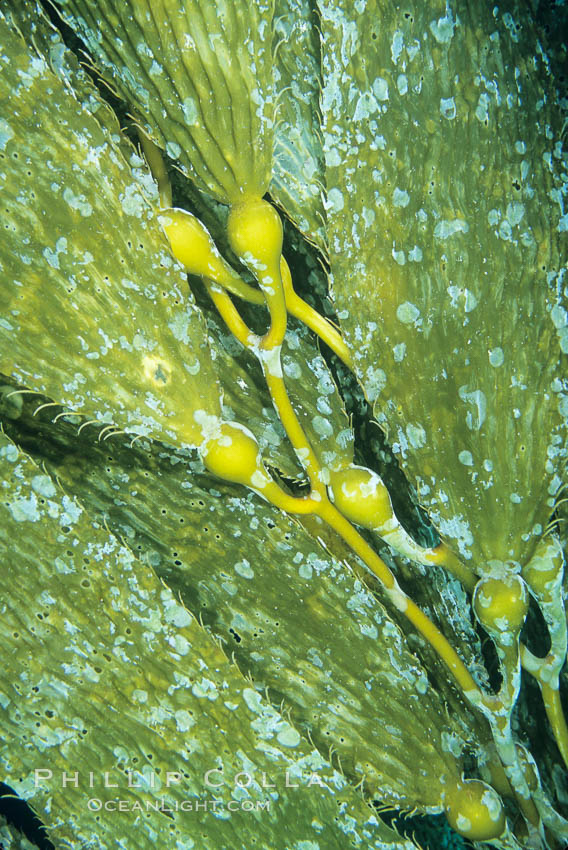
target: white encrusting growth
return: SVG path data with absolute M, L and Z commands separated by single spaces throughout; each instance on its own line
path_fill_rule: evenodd
M 267 486 L 270 483 L 271 479 L 268 474 L 261 470 L 255 470 L 252 475 L 250 479 L 250 484 L 255 490 L 260 491 L 264 490 Z
M 218 434 L 222 421 L 219 416 L 209 413 L 203 409 L 198 409 L 193 412 L 193 418 L 196 424 L 200 427 L 204 442 Z
M 403 613 L 408 609 L 408 597 L 395 581 L 395 586 L 385 591 L 386 594 L 397 609 Z
M 272 376 L 278 378 L 283 378 L 281 359 L 281 354 L 282 346 L 278 345 L 268 349 L 259 348 L 257 351 L 257 355 L 262 364 L 263 368 Z

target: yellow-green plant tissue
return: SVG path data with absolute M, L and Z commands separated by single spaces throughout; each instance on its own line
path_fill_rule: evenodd
M 568 846 L 568 578 L 568 4 L 563 0 L 408 0 L 3 0 L 0 17 L 0 846 L 1 850 L 561 850 Z

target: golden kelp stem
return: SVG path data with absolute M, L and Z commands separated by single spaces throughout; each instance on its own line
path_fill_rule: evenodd
M 157 183 L 160 202 L 161 207 L 170 207 L 172 203 L 172 193 L 171 186 L 164 159 L 158 146 L 138 127 L 138 134 L 142 150 L 153 175 Z
M 541 659 L 533 655 L 526 647 L 521 646 L 521 657 L 522 667 L 534 677 L 538 684 L 548 719 L 557 745 L 564 762 L 568 767 L 568 727 L 561 702 L 559 686 L 559 676 L 554 670 L 557 665 L 556 660 L 550 654 Z
M 537 679 L 539 684 L 547 716 L 554 734 L 555 739 L 560 752 L 566 766 L 568 766 L 568 728 L 560 699 L 559 682 L 557 678 L 553 684 Z
M 353 369 L 352 359 L 348 348 L 337 329 L 325 318 L 299 296 L 295 292 L 289 267 L 284 257 L 281 257 L 281 273 L 284 289 L 287 309 L 289 313 L 302 322 L 327 344 L 349 369 Z
M 271 327 L 262 339 L 251 333 L 226 293 L 208 283 L 208 288 L 226 323 L 239 341 L 259 357 L 274 406 L 290 440 L 310 479 L 311 492 L 309 497 L 298 499 L 284 493 L 266 474 L 260 461 L 256 473 L 259 477 L 259 486 L 255 486 L 251 468 L 241 480 L 275 505 L 290 513 L 311 513 L 319 517 L 335 530 L 380 581 L 388 597 L 398 610 L 402 612 L 445 663 L 464 695 L 476 706 L 484 706 L 486 698 L 458 654 L 440 631 L 416 604 L 401 590 L 392 572 L 349 521 L 335 507 L 329 500 L 320 465 L 292 407 L 282 375 L 280 353 L 286 327 L 285 304 L 283 297 L 278 297 L 275 287 L 282 286 L 282 278 L 273 273 L 278 264 L 275 254 L 281 250 L 281 238 L 271 221 L 269 225 L 269 249 L 252 252 L 262 235 L 262 228 L 256 220 L 253 227 L 243 228 L 249 232 L 240 242 L 229 229 L 232 246 L 254 272 L 263 276 L 258 282 L 266 293 L 271 319 Z M 528 820 L 536 826 L 539 822 L 539 817 L 532 800 L 516 793 L 519 805 Z M 255 201 L 252 213 L 254 219 L 269 210 Z M 501 818 L 488 830 L 495 829 L 494 837 L 502 831 Z M 217 471 L 223 476 L 222 463 Z M 211 469 L 205 454 L 204 463 Z M 505 769 L 509 766 L 504 758 Z M 239 218 L 244 214 L 240 209 Z
M 568 767 L 568 728 L 560 699 L 559 686 L 559 676 L 566 659 L 568 644 L 568 630 L 563 595 L 564 557 L 562 545 L 556 537 L 545 537 L 540 541 L 532 558 L 523 569 L 523 577 L 541 610 L 549 631 L 551 644 L 548 654 L 543 658 L 536 657 L 525 646 L 521 646 L 521 661 L 523 668 L 533 675 L 539 686 L 547 715 L 558 747 L 565 763 Z
M 259 357 L 273 403 L 288 437 L 310 480 L 311 496 L 307 499 L 288 496 L 279 488 L 263 486 L 259 492 L 279 507 L 291 513 L 314 513 L 330 525 L 348 544 L 379 580 L 395 605 L 424 637 L 446 664 L 464 693 L 477 695 L 475 701 L 483 698 L 479 688 L 458 655 L 434 624 L 399 587 L 393 574 L 384 562 L 371 548 L 353 526 L 330 502 L 319 462 L 303 430 L 289 398 L 282 374 L 280 352 L 286 329 L 286 306 L 281 268 L 289 275 L 287 264 L 281 263 L 282 234 L 274 218 L 276 211 L 261 199 L 254 199 L 234 207 L 229 222 L 229 237 L 234 250 L 256 275 L 267 302 L 271 320 L 269 331 L 262 338 L 251 332 L 226 292 L 205 277 L 206 287 L 225 322 L 237 340 Z M 261 244 L 261 250 L 255 250 Z
M 432 647 L 449 669 L 461 689 L 466 695 L 473 692 L 481 694 L 479 687 L 456 652 L 436 626 L 412 600 L 401 590 L 392 572 L 384 562 L 374 551 L 359 533 L 331 503 L 327 497 L 318 504 L 315 513 L 327 522 L 347 543 L 379 580 L 385 589 L 389 598 L 400 612 L 401 611 Z

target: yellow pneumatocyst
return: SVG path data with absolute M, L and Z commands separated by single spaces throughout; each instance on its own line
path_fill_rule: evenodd
M 348 519 L 356 524 L 369 529 L 377 529 L 382 527 L 394 516 L 389 493 L 380 476 L 368 468 L 353 465 L 338 471 L 330 472 L 329 494 L 332 501 L 339 511 Z
M 271 268 L 275 265 L 279 268 L 282 246 L 283 232 L 281 219 L 276 209 L 269 203 L 259 198 L 249 198 L 234 206 L 231 210 L 227 224 L 227 231 L 230 245 L 237 255 L 246 262 L 260 263 L 267 268 Z
M 482 841 L 495 839 L 503 833 L 506 825 L 506 820 L 503 805 L 499 796 L 493 788 L 479 779 L 462 780 L 450 791 L 446 793 L 445 804 L 446 817 L 451 827 L 465 837 L 473 841 Z
M 227 481 L 249 485 L 252 477 L 261 467 L 258 444 L 254 436 L 248 429 L 236 422 L 221 423 L 215 434 L 209 437 L 201 447 L 200 451 L 203 462 L 208 471 Z
M 480 623 L 489 633 L 519 632 L 524 623 L 529 605 L 529 597 L 525 583 L 517 573 L 501 578 L 488 577 L 480 579 L 475 588 L 473 596 L 473 608 Z
M 535 593 L 544 596 L 551 593 L 559 574 L 559 567 L 558 563 L 553 561 L 549 562 L 539 558 L 535 563 L 529 563 L 522 571 L 523 576 L 527 583 Z
M 179 209 L 169 209 L 160 214 L 159 219 L 170 243 L 171 250 L 176 259 L 192 274 L 207 277 L 220 282 L 227 275 L 227 271 L 215 247 L 213 240 L 205 227 L 197 218 L 187 211 Z

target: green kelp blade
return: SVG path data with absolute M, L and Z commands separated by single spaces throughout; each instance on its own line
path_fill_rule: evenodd
M 521 19 L 485 4 L 411 2 L 403 7 L 375 0 L 356 5 L 346 0 L 321 0 L 323 89 L 322 96 L 328 200 L 330 259 L 335 303 L 361 381 L 390 442 L 439 531 L 458 552 L 481 570 L 487 562 L 526 561 L 545 527 L 561 481 L 564 419 L 568 413 L 568 398 L 563 388 L 568 347 L 566 301 L 566 159 L 560 138 L 561 125 L 546 78 L 547 62 L 524 5 Z
M 202 441 L 201 424 L 204 415 L 217 415 L 220 409 L 219 392 L 202 318 L 187 290 L 184 273 L 171 257 L 152 196 L 153 184 L 137 156 L 128 164 L 108 128 L 108 114 L 102 127 L 85 104 L 84 91 L 78 103 L 66 80 L 50 69 L 45 59 L 26 46 L 19 34 L 0 16 L 0 32 L 3 49 L 0 89 L 3 120 L 0 147 L 4 234 L 0 247 L 0 262 L 4 281 L 0 294 L 0 370 L 28 388 L 46 394 L 69 409 L 135 433 L 149 434 L 167 441 L 197 445 Z
M 316 244 L 323 252 L 327 251 L 323 196 L 325 184 L 325 169 L 320 131 L 319 97 L 321 86 L 319 34 L 316 25 L 316 17 L 313 5 L 309 0 L 276 0 L 274 16 L 274 76 L 277 106 L 274 140 L 274 159 L 270 193 L 307 239 Z
M 5 0 L 2 11 L 9 25 L 18 32 L 29 47 L 33 47 L 48 64 L 50 68 L 63 82 L 74 98 L 89 112 L 96 116 L 98 123 L 106 128 L 113 137 L 113 141 L 122 150 L 124 158 L 132 164 L 134 160 L 132 145 L 129 139 L 120 132 L 116 114 L 111 106 L 101 96 L 92 79 L 81 64 L 79 57 L 66 46 L 58 29 L 50 22 L 39 0 L 23 4 L 15 0 Z M 146 182 L 148 191 L 151 197 L 156 196 L 147 173 L 139 178 Z
M 120 0 L 61 0 L 60 7 L 65 20 L 84 40 L 100 68 L 134 111 L 143 129 L 203 190 L 224 202 L 238 200 L 242 194 L 264 195 L 270 180 L 273 145 L 272 38 L 273 0 Z
M 0 675 L 1 732 L 0 757 L 3 779 L 38 812 L 57 848 L 91 847 L 94 839 L 101 850 L 120 846 L 135 850 L 163 847 L 199 848 L 278 848 L 285 828 L 291 846 L 361 847 L 409 850 L 414 846 L 378 820 L 357 791 L 244 676 L 169 589 L 112 534 L 90 519 L 80 503 L 67 495 L 4 435 L 0 435 L 0 463 L 3 485 L 0 532 L 3 573 L 0 626 L 4 655 Z M 64 784 L 63 773 L 77 777 L 77 786 Z
M 67 423 L 40 424 L 28 414 L 4 427 L 26 449 L 45 459 L 45 468 L 99 520 L 104 523 L 147 563 L 222 642 L 241 670 L 250 674 L 259 688 L 267 687 L 277 705 L 283 699 L 295 728 L 308 730 L 313 743 L 323 755 L 333 746 L 347 779 L 355 786 L 362 782 L 365 797 L 372 795 L 397 808 L 431 810 L 440 807 L 444 788 L 462 772 L 459 756 L 467 740 L 479 740 L 478 724 L 467 708 L 447 714 L 444 689 L 453 687 L 445 677 L 433 682 L 384 607 L 348 567 L 321 548 L 316 522 L 311 536 L 294 521 L 243 488 L 225 484 L 198 473 L 193 463 L 161 446 L 121 446 L 119 437 L 103 447 L 84 432 L 77 438 Z

